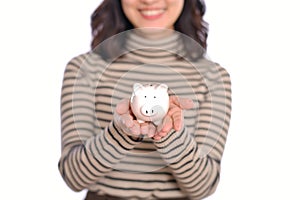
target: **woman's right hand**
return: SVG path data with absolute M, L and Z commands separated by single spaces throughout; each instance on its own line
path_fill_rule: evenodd
M 122 99 L 116 106 L 115 112 L 114 115 L 114 119 L 116 124 L 123 132 L 124 133 L 130 136 L 139 137 L 142 135 L 146 135 L 149 137 L 153 137 L 156 131 L 156 127 L 151 123 L 145 122 L 143 123 L 139 123 L 135 118 L 130 108 L 130 106 L 129 99 Z

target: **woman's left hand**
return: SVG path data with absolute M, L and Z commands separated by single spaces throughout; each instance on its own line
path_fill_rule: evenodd
M 182 128 L 183 124 L 184 118 L 183 110 L 185 110 L 193 108 L 194 104 L 192 100 L 187 98 L 182 98 L 175 96 L 170 96 L 169 104 L 169 108 L 168 112 L 164 118 L 162 124 L 159 125 L 155 134 L 153 137 L 154 140 L 159 140 L 164 137 L 169 133 L 171 129 L 175 129 L 173 130 L 178 131 Z

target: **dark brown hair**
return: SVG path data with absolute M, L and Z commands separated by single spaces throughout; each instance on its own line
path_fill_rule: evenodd
M 94 49 L 102 42 L 110 37 L 114 35 L 134 28 L 123 12 L 120 0 L 104 0 L 93 13 L 91 17 L 92 39 L 91 48 Z M 203 17 L 205 13 L 206 9 L 205 4 L 203 0 L 185 0 L 183 10 L 181 14 L 177 20 L 174 25 L 174 29 L 179 32 L 195 40 L 205 50 L 207 46 L 208 26 L 207 22 L 204 21 Z M 110 57 L 109 55 L 114 53 L 108 51 L 113 51 L 113 49 L 121 49 L 119 48 L 106 48 L 106 56 Z M 187 52 L 191 52 L 192 48 L 186 46 Z

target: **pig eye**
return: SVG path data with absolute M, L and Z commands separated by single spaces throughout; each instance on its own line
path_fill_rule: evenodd
M 153 97 L 156 98 L 156 96 Z
M 147 98 L 147 96 L 143 96 L 146 98 Z

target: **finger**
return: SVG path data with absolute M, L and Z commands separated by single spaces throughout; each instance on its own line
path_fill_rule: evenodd
M 177 96 L 170 96 L 170 103 L 172 103 L 176 105 L 182 109 L 190 109 L 194 107 L 194 103 L 193 103 L 192 99 L 188 98 L 181 98 Z
M 153 137 L 151 137 L 155 140 L 159 140 L 163 138 L 157 133 L 156 134 L 155 133 Z
M 132 128 L 131 126 L 130 129 L 131 134 L 136 135 L 140 135 L 141 130 L 140 129 L 140 124 L 136 121 L 134 121 L 133 124 Z
M 183 116 L 181 111 L 177 111 L 179 112 L 175 112 L 172 116 L 173 126 L 176 131 L 179 131 L 181 128 L 183 124 Z
M 149 123 L 144 123 L 140 124 L 140 126 L 141 134 L 146 135 L 148 135 L 149 131 Z
M 166 136 L 170 131 L 173 127 L 173 123 L 171 118 L 170 116 L 166 116 L 165 118 L 163 127 L 161 127 L 161 130 L 156 132 L 155 137 L 157 140 L 158 138 L 159 137 L 161 138 Z
M 179 101 L 182 109 L 190 109 L 194 107 L 194 103 L 192 99 L 186 98 L 180 98 L 180 100 Z
M 163 120 L 162 124 L 157 127 L 157 132 L 169 132 L 172 128 L 173 124 L 172 119 L 169 115 L 166 115 Z
M 162 131 L 157 134 L 162 138 L 165 137 L 168 133 L 169 132 L 164 132 Z
M 124 114 L 122 115 L 121 116 L 121 121 L 127 128 L 131 128 L 134 124 L 134 121 L 131 115 L 129 114 Z
M 129 112 L 130 107 L 129 104 L 129 99 L 122 99 L 116 106 L 116 112 L 121 115 Z
M 183 122 L 183 111 L 179 108 L 176 106 L 175 106 L 169 110 L 168 115 L 172 117 L 173 126 L 176 131 L 180 130 L 182 126 Z
M 176 112 L 182 112 L 182 109 L 180 108 L 176 105 L 172 104 L 172 106 L 171 104 L 168 111 L 168 115 L 171 116 Z
M 154 138 L 152 139 L 156 140 L 156 141 L 161 139 L 163 137 L 161 137 L 157 135 L 156 135 L 152 137 Z
M 151 123 L 150 125 L 149 123 L 149 128 L 148 137 L 150 137 L 150 138 L 154 136 L 156 131 L 156 127 Z

